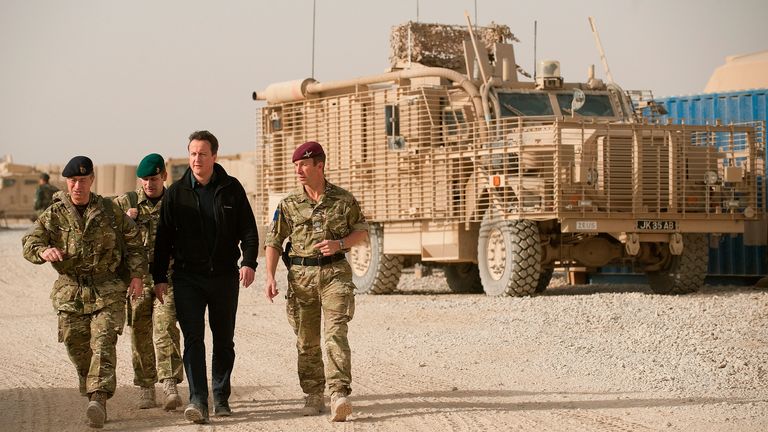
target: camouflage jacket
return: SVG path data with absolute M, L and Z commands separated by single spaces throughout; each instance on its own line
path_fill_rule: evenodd
M 368 231 L 368 225 L 357 201 L 350 192 L 332 184 L 326 180 L 326 187 L 324 192 L 317 203 L 312 201 L 301 188 L 291 193 L 281 201 L 276 210 L 264 244 L 282 250 L 283 241 L 289 237 L 292 244 L 290 256 L 311 257 L 320 255 L 319 251 L 312 246 L 324 240 L 337 240 L 347 236 L 353 231 Z
M 45 183 L 37 187 L 35 194 L 34 210 L 45 210 L 52 202 L 53 196 L 59 189 L 49 183 Z
M 80 277 L 103 275 L 115 272 L 122 258 L 113 223 L 106 217 L 109 213 L 104 209 L 105 201 L 101 196 L 91 193 L 89 202 L 82 218 L 72 203 L 68 194 L 62 191 L 54 193 L 53 202 L 40 216 L 22 240 L 24 258 L 35 264 L 43 264 L 47 262 L 39 255 L 49 247 L 56 247 L 64 253 L 64 260 L 51 263 L 57 272 L 76 280 Z M 55 309 L 64 311 L 79 312 L 97 309 L 109 303 L 113 299 L 124 298 L 127 287 L 122 283 L 105 283 L 94 296 L 83 296 L 79 284 L 59 278 L 51 295 Z M 142 278 L 147 273 L 147 258 L 142 245 L 139 230 L 130 218 L 115 206 L 113 210 L 116 225 L 123 236 L 127 263 L 132 277 Z M 95 307 L 85 303 L 97 303 L 99 307 Z
M 162 198 L 154 205 L 146 195 L 142 187 L 136 189 L 138 215 L 135 222 L 141 234 L 142 243 L 149 262 L 153 261 L 155 243 L 157 228 L 159 222 L 161 206 L 163 201 Z M 114 201 L 124 214 L 131 206 L 130 200 L 127 193 L 114 199 Z

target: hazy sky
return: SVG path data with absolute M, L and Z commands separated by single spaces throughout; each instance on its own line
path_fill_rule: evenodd
M 258 104 L 250 99 L 252 91 L 265 88 L 269 83 L 310 77 L 312 61 L 312 0 L 255 1 L 251 0 L 202 1 L 179 0 L 0 0 L 0 155 L 11 153 L 16 163 L 64 163 L 73 155 L 86 154 L 97 163 L 136 163 L 147 153 L 158 152 L 166 156 L 184 156 L 189 132 L 206 128 L 219 137 L 222 155 L 256 149 L 255 120 Z M 727 56 L 768 49 L 768 0 L 560 0 L 538 1 L 502 0 L 317 0 L 315 78 L 322 82 L 383 72 L 388 66 L 390 27 L 411 20 L 418 21 L 464 24 L 465 9 L 482 25 L 492 21 L 509 25 L 521 43 L 516 45 L 517 62 L 526 70 L 533 71 L 533 21 L 538 20 L 538 59 L 559 59 L 565 81 L 584 81 L 589 64 L 595 64 L 599 78 L 604 75 L 586 17 L 594 15 L 615 81 L 627 89 L 652 89 L 657 97 L 701 92 L 711 73 Z

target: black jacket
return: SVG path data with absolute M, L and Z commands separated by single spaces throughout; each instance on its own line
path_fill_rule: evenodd
M 204 234 L 197 193 L 192 189 L 191 179 L 192 173 L 189 167 L 181 178 L 169 187 L 163 200 L 157 232 L 152 276 L 155 283 L 167 282 L 167 273 L 171 256 L 174 260 L 174 270 L 212 275 L 223 273 L 237 268 L 237 262 L 241 255 L 238 249 L 239 243 L 243 258 L 241 265 L 256 269 L 258 250 L 258 234 L 254 216 L 244 189 L 237 179 L 228 175 L 220 164 L 215 164 L 216 187 L 214 195 L 214 211 L 216 223 L 216 241 L 212 248 L 213 254 L 209 255 Z

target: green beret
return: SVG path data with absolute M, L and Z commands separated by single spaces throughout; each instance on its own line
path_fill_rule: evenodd
M 165 166 L 163 157 L 155 152 L 144 157 L 139 164 L 137 168 L 136 173 L 137 177 L 142 178 L 156 175 L 161 173 L 165 171 Z

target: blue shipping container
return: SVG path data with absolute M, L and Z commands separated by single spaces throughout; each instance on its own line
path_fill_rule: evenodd
M 768 122 L 768 89 L 755 89 L 743 91 L 722 93 L 712 93 L 670 97 L 657 99 L 669 113 L 661 118 L 662 122 L 669 120 L 675 124 L 707 125 L 718 121 L 723 125 L 751 122 Z M 747 277 L 751 279 L 768 274 L 768 247 L 764 244 L 753 246 L 744 244 L 744 235 L 722 235 L 716 247 L 710 247 L 709 256 L 708 283 L 716 283 L 721 281 L 731 283 L 735 279 Z M 604 267 L 598 275 L 593 275 L 592 280 L 616 280 L 612 277 L 604 277 L 610 275 L 622 277 L 632 275 L 632 268 L 620 267 Z M 767 199 L 764 184 L 761 205 L 765 210 Z

